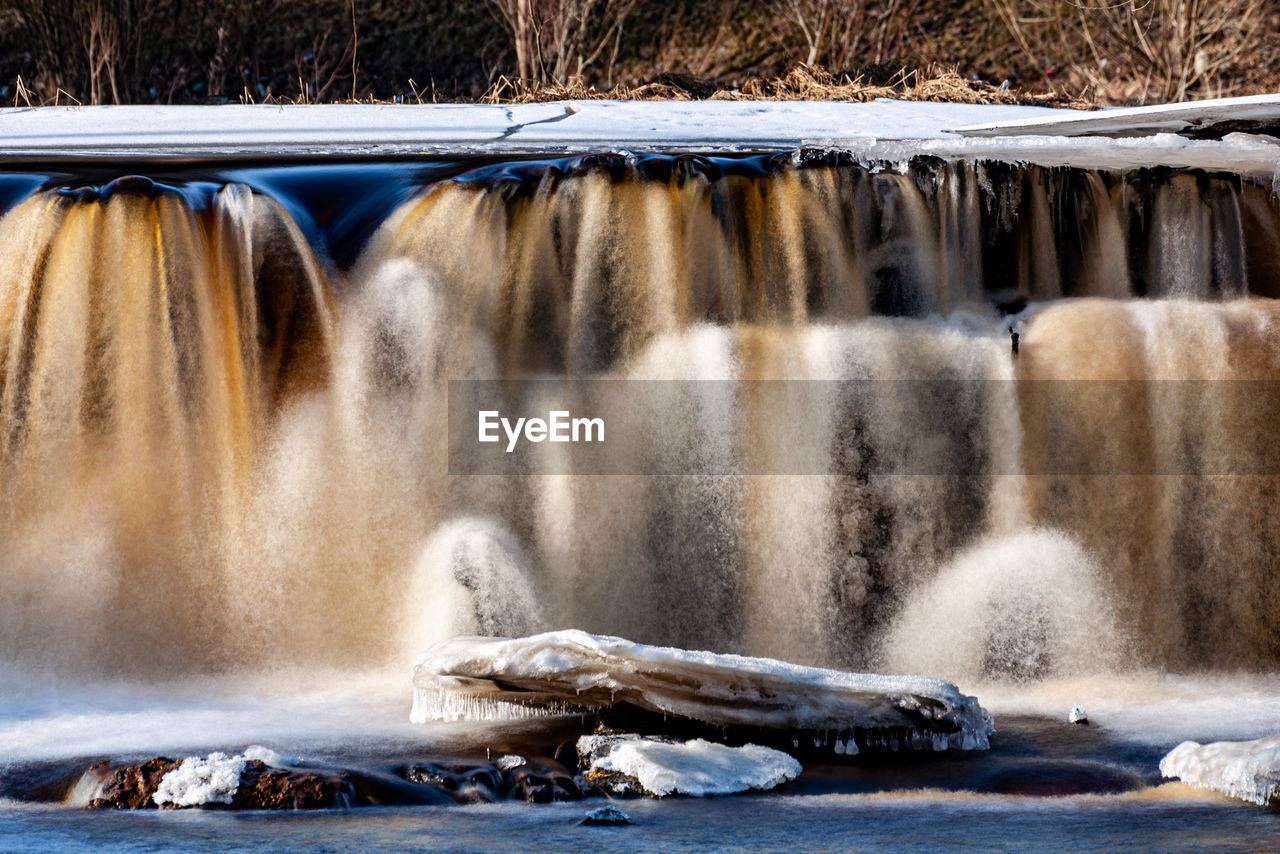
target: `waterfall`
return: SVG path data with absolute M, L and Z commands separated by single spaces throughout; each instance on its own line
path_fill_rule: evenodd
M 825 153 L 735 158 L 606 155 L 566 160 L 476 165 L 423 183 L 390 213 L 351 197 L 342 202 L 378 219 L 347 230 L 370 236 L 357 251 L 333 252 L 300 200 L 243 168 L 215 180 L 50 178 L 13 194 L 0 233 L 0 655 L 69 670 L 245 669 L 282 662 L 383 663 L 459 631 L 515 632 L 570 627 L 660 643 L 858 668 L 902 667 L 1027 678 L 1094 667 L 1274 667 L 1280 660 L 1280 596 L 1272 580 L 1280 537 L 1274 504 L 1280 368 L 1280 205 L 1270 187 L 1236 175 L 1156 168 L 1121 173 L 920 158 L 894 168 Z M 544 445 L 489 473 L 456 446 L 459 403 L 479 387 L 512 410 L 534 415 L 562 405 L 603 416 L 610 438 L 600 447 Z M 348 179 L 342 193 L 380 192 Z

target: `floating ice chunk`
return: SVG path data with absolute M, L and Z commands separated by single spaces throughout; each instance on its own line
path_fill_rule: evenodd
M 580 737 L 577 747 L 584 764 L 588 763 L 587 778 L 624 792 L 634 780 L 646 793 L 659 797 L 671 795 L 703 796 L 729 794 L 752 790 L 768 790 L 795 778 L 802 770 L 799 762 L 786 753 L 755 744 L 733 747 L 697 739 L 681 743 L 629 735 L 623 736 L 593 735 Z
M 173 804 L 180 807 L 217 803 L 230 804 L 240 783 L 240 779 L 248 761 L 242 754 L 232 757 L 218 751 L 205 757 L 191 757 L 183 760 L 177 768 L 165 774 L 153 796 L 156 805 Z
M 1280 734 L 1251 741 L 1209 743 L 1203 745 L 1193 741 L 1184 741 L 1163 758 L 1159 766 L 1162 776 L 1180 778 L 1183 782 L 1263 806 L 1270 804 L 1280 806 Z
M 661 715 L 679 717 L 717 726 L 782 731 L 788 739 L 797 730 L 827 746 L 842 741 L 849 756 L 868 746 L 916 750 L 986 749 L 993 728 L 990 716 L 973 697 L 962 695 L 951 682 L 926 677 L 859 674 L 802 666 L 774 660 L 650 646 L 569 629 L 518 639 L 464 637 L 436 644 L 420 657 L 415 667 L 412 721 L 484 719 L 507 720 L 568 713 L 581 714 L 622 702 Z

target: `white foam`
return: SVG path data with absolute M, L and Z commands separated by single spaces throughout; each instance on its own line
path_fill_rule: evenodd
M 800 763 L 788 754 L 766 747 L 750 744 L 739 747 L 731 747 L 699 739 L 676 743 L 632 736 L 584 736 L 577 741 L 580 755 L 592 757 L 587 777 L 597 774 L 619 774 L 637 781 L 646 792 L 655 796 L 684 795 L 698 797 L 729 794 L 751 790 L 767 790 L 794 779 L 802 770 Z
M 1163 776 L 1180 778 L 1183 782 L 1263 806 L 1273 801 L 1280 803 L 1280 734 L 1251 741 L 1202 744 L 1192 741 L 1184 741 L 1162 759 L 1159 767 Z

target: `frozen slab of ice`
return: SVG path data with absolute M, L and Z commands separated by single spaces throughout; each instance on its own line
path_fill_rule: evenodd
M 505 720 L 590 712 L 623 703 L 651 712 L 722 727 L 742 727 L 795 733 L 843 747 L 842 753 L 857 753 L 858 745 L 918 750 L 987 749 L 993 721 L 975 698 L 961 694 L 953 683 L 929 677 L 859 674 L 803 666 L 775 660 L 651 646 L 570 629 L 517 639 L 465 637 L 434 644 L 419 658 L 414 669 L 412 721 Z
M 620 793 L 637 783 L 646 793 L 659 797 L 682 795 L 697 797 L 730 794 L 751 790 L 767 790 L 794 779 L 802 770 L 800 763 L 785 752 L 753 744 L 732 747 L 699 739 L 682 742 L 674 742 L 636 736 L 591 735 L 579 738 L 577 749 L 587 768 L 587 778 Z
M 1164 777 L 1176 777 L 1191 785 L 1215 791 L 1262 806 L 1270 804 L 1280 806 L 1280 734 L 1251 741 L 1200 743 L 1189 741 L 1181 743 L 1162 759 L 1159 768 Z

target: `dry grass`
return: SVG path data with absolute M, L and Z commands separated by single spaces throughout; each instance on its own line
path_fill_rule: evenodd
M 1049 90 L 1036 93 L 1012 87 L 1000 87 L 960 75 L 953 69 L 901 70 L 885 84 L 874 84 L 861 77 L 836 76 L 821 67 L 799 64 L 785 75 L 754 77 L 742 85 L 731 89 L 709 86 L 704 81 L 671 77 L 634 86 L 619 85 L 602 91 L 586 84 L 579 77 L 566 84 L 539 86 L 524 81 L 502 78 L 481 98 L 482 103 L 518 104 L 566 100 L 711 100 L 832 101 L 865 102 L 881 98 L 915 101 L 1067 107 L 1078 109 L 1095 109 L 1100 105 L 1083 97 Z
M 680 0 L 453 0 L 449 3 L 381 0 L 0 0 L 0 97 L 15 103 L 207 103 L 243 100 L 262 102 L 513 102 L 570 98 L 735 98 L 864 100 L 876 97 L 1020 104 L 1127 104 L 1280 91 L 1280 0 Z

